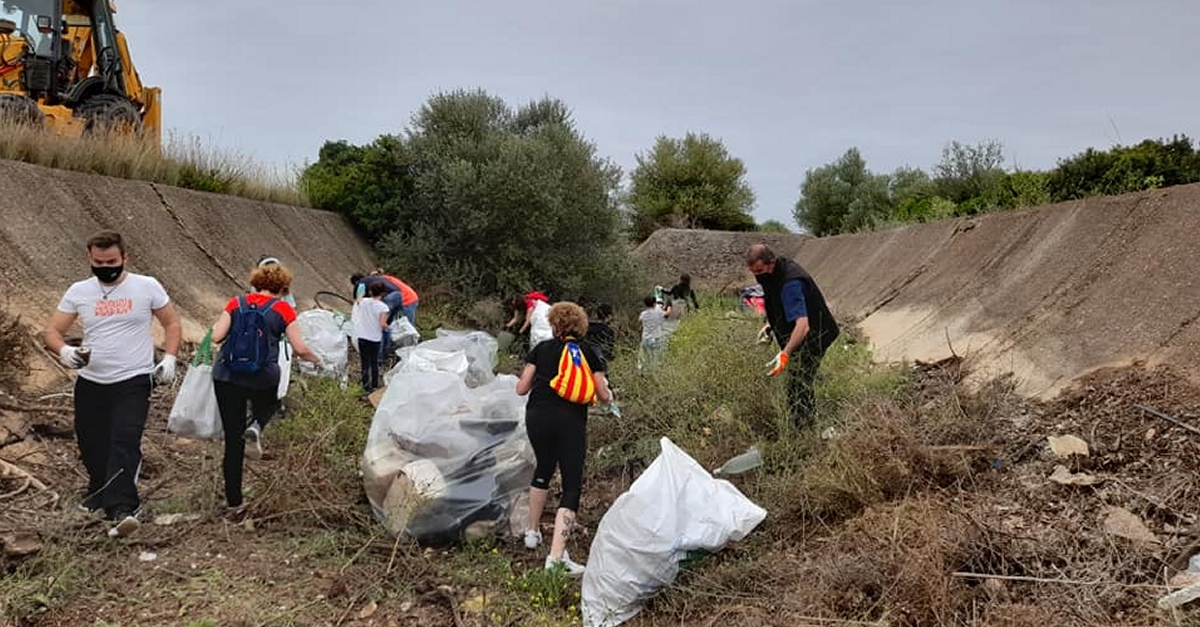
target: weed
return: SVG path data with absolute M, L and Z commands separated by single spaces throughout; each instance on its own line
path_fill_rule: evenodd
M 32 329 L 22 321 L 20 317 L 9 313 L 6 309 L 0 308 L 0 355 L 5 356 L 0 362 L 0 390 L 11 393 L 16 392 L 20 384 L 28 374 L 29 362 L 32 344 L 30 340 L 32 336 Z
M 26 620 L 66 603 L 78 592 L 85 575 L 82 564 L 71 555 L 71 549 L 64 546 L 47 546 L 39 554 L 17 566 L 13 572 L 0 579 L 0 615 L 20 621 Z
M 256 515 L 280 517 L 293 514 L 313 515 L 326 527 L 337 521 L 355 527 L 370 524 L 370 518 L 360 504 L 362 489 L 357 463 L 364 448 L 372 414 L 371 408 L 362 402 L 354 388 L 344 389 L 334 379 L 305 377 L 295 381 L 287 403 L 292 409 L 288 418 L 280 421 L 269 430 L 277 440 L 278 457 L 265 486 L 259 492 L 254 506 Z

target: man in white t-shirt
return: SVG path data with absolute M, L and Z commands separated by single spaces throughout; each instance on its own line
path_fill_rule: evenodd
M 141 462 L 141 438 L 148 415 L 153 378 L 166 383 L 174 379 L 176 356 L 182 333 L 180 321 L 163 286 L 154 278 L 125 271 L 127 255 L 121 234 L 104 230 L 86 242 L 93 278 L 74 283 L 66 292 L 44 331 L 45 346 L 58 354 L 64 366 L 80 370 L 74 386 L 75 431 L 81 456 L 88 474 L 88 487 L 81 508 L 91 511 L 103 509 L 108 520 L 115 523 L 108 534 L 124 536 L 137 530 L 140 501 L 135 482 Z M 164 356 L 155 366 L 151 320 L 157 319 L 165 331 Z M 78 318 L 83 328 L 82 347 L 65 345 L 63 337 Z

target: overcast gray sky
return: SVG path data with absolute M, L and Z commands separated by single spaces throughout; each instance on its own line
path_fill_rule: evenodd
M 274 165 L 311 161 L 328 138 L 364 143 L 382 133 L 399 131 L 431 93 L 479 86 L 515 105 L 548 94 L 572 107 L 578 126 L 600 151 L 627 170 L 657 136 L 704 132 L 720 138 L 745 163 L 758 198 L 756 219 L 780 219 L 795 229 L 791 214 L 805 170 L 825 164 L 857 145 L 873 171 L 884 172 L 901 165 L 927 167 L 937 162 L 946 141 L 1000 140 L 1010 165 L 1043 169 L 1082 149 L 1181 133 L 1196 137 L 1200 80 L 1195 73 L 1200 3 L 1190 0 L 931 0 L 724 1 L 692 0 L 433 0 L 344 0 L 333 2 L 266 0 L 118 0 L 118 24 L 126 33 L 143 80 L 163 87 L 166 127 Z

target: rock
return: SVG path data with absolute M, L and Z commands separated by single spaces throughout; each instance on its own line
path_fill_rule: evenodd
M 1057 465 L 1049 478 L 1050 481 L 1063 485 L 1084 486 L 1089 486 L 1099 484 L 1104 480 L 1088 473 L 1071 473 L 1064 465 Z
M 1063 436 L 1051 436 L 1047 438 L 1051 450 L 1057 457 L 1065 459 L 1073 455 L 1088 456 L 1090 452 L 1088 445 L 1084 440 L 1073 435 L 1067 435 Z
M 3 547 L 3 552 L 6 557 L 23 557 L 31 555 L 40 551 L 43 545 L 36 533 L 29 531 L 17 531 L 0 536 L 0 543 Z
M 1104 519 L 1103 524 L 1104 531 L 1108 534 L 1128 539 L 1137 542 L 1157 542 L 1157 539 L 1141 519 L 1135 514 L 1126 509 L 1118 507 L 1108 507 L 1103 510 Z
M 358 614 L 358 620 L 365 620 L 371 618 L 375 614 L 378 609 L 378 605 L 375 601 L 371 601 L 362 608 Z

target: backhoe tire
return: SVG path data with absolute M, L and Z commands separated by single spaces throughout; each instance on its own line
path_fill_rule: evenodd
M 22 95 L 14 94 L 0 94 L 0 121 L 38 127 L 45 126 L 45 117 L 34 101 Z
M 131 134 L 140 134 L 144 127 L 138 110 L 131 101 L 124 97 L 111 94 L 100 94 L 87 99 L 74 109 L 74 116 L 85 119 L 84 135 Z

